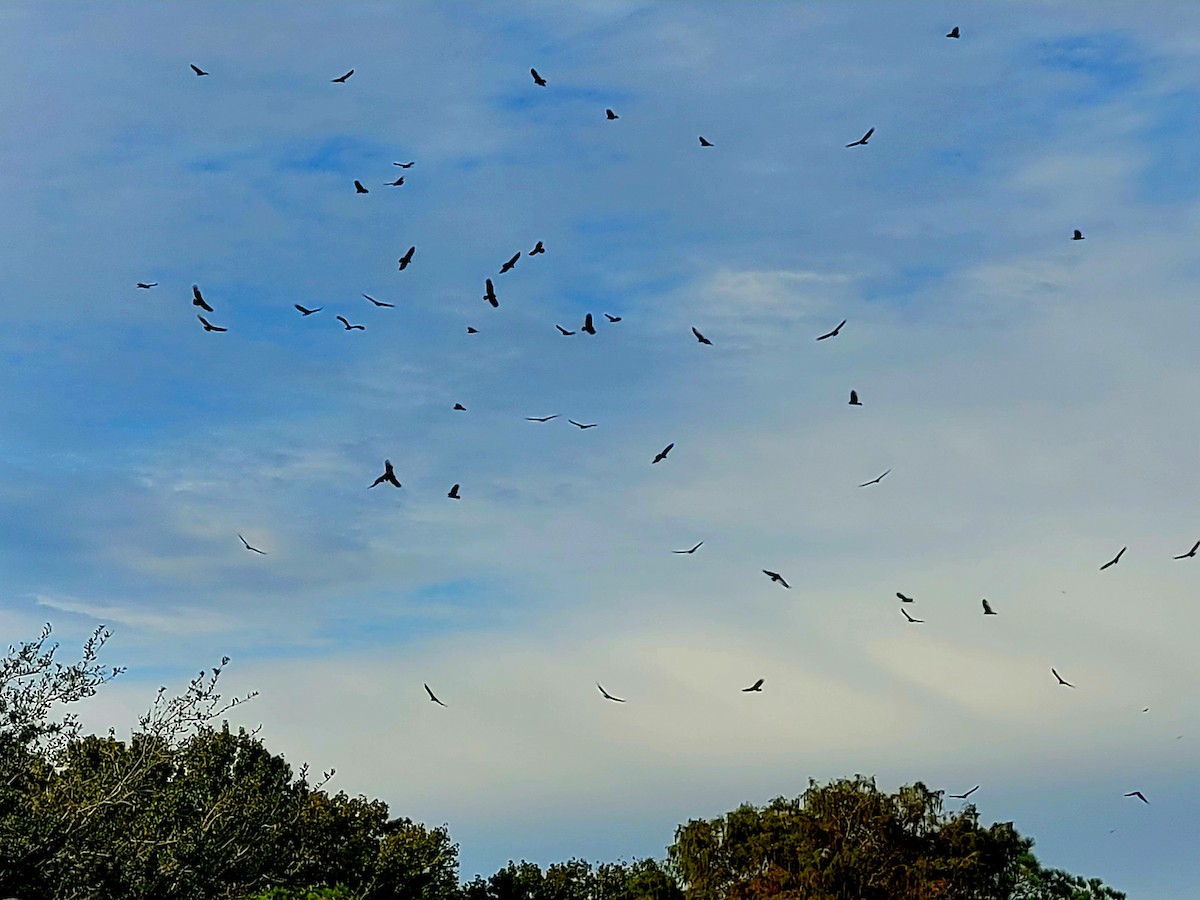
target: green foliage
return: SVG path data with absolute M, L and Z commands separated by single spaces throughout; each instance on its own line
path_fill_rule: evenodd
M 294 889 L 276 887 L 243 899 L 245 900 L 354 900 L 354 895 L 344 884 L 332 887 L 319 886 Z
M 605 863 L 594 867 L 585 860 L 574 859 L 550 866 L 543 872 L 537 865 L 523 860 L 519 864 L 511 862 L 488 880 L 477 877 L 461 889 L 460 900 L 683 900 L 683 894 L 673 879 L 654 859 L 642 859 L 629 863 Z

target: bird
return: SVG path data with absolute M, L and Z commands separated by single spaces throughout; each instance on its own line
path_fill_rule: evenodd
M 384 186 L 401 186 L 404 184 L 405 180 L 404 176 L 399 176 L 395 181 L 386 183 L 385 182 Z
M 322 310 L 323 308 L 308 309 L 298 304 L 294 304 L 294 308 L 300 312 L 305 317 L 316 313 Z
M 531 68 L 530 73 L 536 85 L 543 87 L 547 84 L 546 80 L 539 74 L 535 68 Z
M 1135 797 L 1139 799 L 1144 803 L 1148 804 L 1149 802 L 1141 791 L 1136 790 L 1131 792 L 1124 794 L 1125 797 Z
M 542 241 L 539 240 L 536 244 L 534 248 L 528 252 L 529 256 L 541 254 L 545 254 L 545 249 Z
M 945 35 L 945 37 L 957 39 L 960 38 L 960 30 L 959 26 L 954 26 L 950 32 Z
M 616 323 L 621 321 L 623 317 L 617 316 L 613 316 L 605 312 L 604 315 L 610 323 Z
M 716 146 L 710 142 L 702 136 L 699 136 L 699 142 L 701 147 L 711 147 Z
M 1074 229 L 1072 240 L 1084 240 L 1085 238 L 1081 231 L 1082 230 Z
M 574 425 L 582 430 L 596 427 L 598 423 L 584 424 L 568 419 L 569 423 Z
M 137 288 L 142 289 L 149 289 L 159 284 L 157 282 L 153 283 L 146 283 L 138 282 L 136 285 Z
M 362 294 L 363 297 L 371 302 L 377 307 L 381 307 L 394 308 L 394 304 L 379 301 L 368 295 Z
M 1182 555 L 1173 557 L 1176 560 L 1195 557 L 1200 546 L 1200 541 L 1197 541 L 1189 551 Z
M 858 146 L 863 146 L 867 145 L 868 141 L 876 129 L 872 126 L 859 140 L 846 145 L 847 148 Z
M 459 492 L 460 485 L 457 483 L 455 483 L 450 490 L 447 495 L 448 498 L 457 500 L 461 499 Z
M 712 345 L 712 342 L 708 339 L 693 326 L 691 329 L 698 342 L 702 344 L 708 345 Z
M 990 605 L 986 598 L 982 600 L 983 615 L 997 615 Z
M 621 699 L 611 695 L 597 682 L 597 686 L 604 698 L 616 702 L 620 702 L 622 703 L 627 701 Z
M 401 168 L 406 169 L 412 168 L 415 164 L 415 161 L 411 161 L 406 163 L 394 162 L 393 165 Z
M 819 341 L 838 336 L 842 327 L 846 324 L 846 320 L 843 320 L 839 325 L 829 332 L 817 337 L 816 340 Z
M 519 251 L 503 264 L 499 274 L 503 274 L 514 268 L 516 263 L 522 254 Z
M 959 795 L 950 794 L 948 797 L 954 799 L 965 799 L 978 790 L 980 786 L 976 784 L 976 786 L 964 793 Z
M 238 536 L 247 551 L 255 552 L 261 555 L 266 555 L 265 551 L 263 551 L 250 545 L 243 536 L 239 532 Z
M 1074 685 L 1069 683 L 1062 678 L 1052 666 L 1051 672 L 1055 677 L 1059 685 L 1065 686 L 1070 688 L 1074 688 Z
M 353 75 L 355 70 L 351 69 L 340 77 L 331 80 L 331 83 L 339 83 L 344 84 Z
M 393 466 L 389 459 L 385 459 L 384 468 L 384 473 L 379 476 L 370 486 L 370 489 L 382 483 L 387 482 L 398 488 L 402 487 L 395 474 Z
M 703 545 L 704 541 L 699 542 L 691 548 L 686 550 L 673 550 L 672 553 L 679 554 L 694 554 L 699 547 Z
M 203 316 L 197 315 L 197 317 L 202 324 L 206 332 L 226 332 L 228 328 L 213 325 L 204 318 Z
M 192 305 L 203 309 L 208 312 L 214 312 L 213 308 L 205 301 L 197 285 L 192 285 L 193 297 Z
M 479 333 L 478 330 L 471 326 L 467 326 L 467 333 L 470 334 L 475 334 Z
M 918 624 L 924 623 L 924 620 L 920 620 L 913 617 L 908 613 L 906 609 L 901 608 L 901 612 L 909 623 Z
M 652 464 L 655 464 L 666 459 L 668 454 L 675 447 L 673 442 L 666 446 L 663 450 L 658 453 L 652 461 Z
M 210 74 L 197 66 L 191 63 L 190 67 L 194 72 L 196 76 L 206 76 Z
M 742 692 L 761 692 L 764 682 L 764 678 L 758 678 L 756 682 L 749 687 L 742 689 Z
M 596 333 L 593 322 L 593 317 L 591 313 L 586 314 L 584 323 L 581 327 L 582 331 L 591 335 L 595 335 Z
M 904 603 L 914 603 L 914 598 L 909 597 L 899 592 L 896 592 L 896 597 Z
M 1128 547 L 1123 547 L 1114 558 L 1100 567 L 1100 572 L 1118 563 L 1127 548 Z
M 348 331 L 355 330 L 365 330 L 365 325 L 353 325 L 344 317 L 339 314 L 336 318 L 344 325 L 344 329 Z
M 544 417 L 526 417 L 526 421 L 531 421 L 543 423 L 551 420 L 558 417 L 558 414 Z
M 557 324 L 555 326 L 563 336 L 569 336 L 577 333 L 574 331 L 568 330 L 562 326 Z
M 867 482 L 860 485 L 860 489 L 861 488 L 872 485 L 879 484 L 886 475 L 890 473 L 891 469 L 888 469 L 883 473 L 875 479 Z
M 606 109 L 606 118 L 610 121 L 618 119 L 620 117 L 611 109 Z
M 761 570 L 768 576 L 772 582 L 779 583 L 784 587 L 790 589 L 790 585 L 786 581 L 780 574 L 767 570 Z
M 359 180 L 355 180 L 354 184 L 357 194 L 366 194 L 370 192 Z
M 399 270 L 404 271 L 411 262 L 415 251 L 415 245 L 409 248 L 406 252 L 399 260 Z
M 494 308 L 498 308 L 499 304 L 498 299 L 495 294 L 492 280 L 489 277 L 486 281 L 486 291 L 483 299 L 487 300 Z
M 858 398 L 856 390 L 851 389 L 850 394 L 849 405 L 860 406 L 862 405 Z
M 431 701 L 443 706 L 443 707 L 447 707 L 444 703 L 438 699 L 428 685 L 424 683 L 424 687 Z
M 453 410 L 458 411 L 465 411 L 467 408 L 460 403 L 455 403 L 453 409 Z

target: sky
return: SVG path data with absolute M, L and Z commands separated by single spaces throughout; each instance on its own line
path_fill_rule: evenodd
M 127 733 L 162 683 L 175 689 L 228 654 L 223 691 L 260 695 L 230 715 L 295 764 L 338 771 L 329 788 L 386 800 L 395 814 L 451 828 L 465 880 L 514 860 L 661 858 L 679 823 L 802 792 L 809 781 L 871 773 L 886 790 L 915 781 L 973 798 L 985 822 L 1013 821 L 1046 864 L 1101 878 L 1135 898 L 1182 897 L 1200 881 L 1193 826 L 1200 813 L 1199 558 L 1174 560 L 1200 538 L 1197 232 L 1200 221 L 1200 6 L 1144 3 L 47 4 L 0 5 L 0 600 L 0 644 L 31 638 L 49 620 L 65 654 L 101 622 L 115 633 L 102 658 L 129 671 L 78 710 L 89 729 Z M 190 300 L 199 285 L 225 333 L 205 333 Z M 367 489 L 390 458 L 404 487 Z M 915 597 L 907 624 L 895 592 Z M 492 277 L 500 308 L 481 299 Z

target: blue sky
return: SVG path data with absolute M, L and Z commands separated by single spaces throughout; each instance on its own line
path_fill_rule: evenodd
M 827 4 L 9 4 L 0 9 L 0 198 L 0 361 L 0 630 L 15 641 L 50 619 L 65 642 L 104 622 L 115 631 L 109 658 L 130 670 L 83 711 L 93 728 L 129 727 L 163 681 L 176 684 L 228 653 L 228 691 L 260 690 L 240 718 L 291 760 L 339 769 L 335 788 L 385 798 L 396 813 L 451 826 L 467 877 L 517 859 L 660 855 L 680 821 L 802 791 L 808 779 L 874 772 L 886 788 L 917 779 L 956 792 L 971 786 L 985 819 L 1015 821 L 1048 863 L 1102 878 L 1138 897 L 1178 897 L 1200 878 L 1187 838 L 1200 811 L 1195 589 L 1200 560 L 1172 561 L 1200 538 L 1195 283 L 1200 12 L 1182 4 Z M 204 334 L 189 301 L 198 282 L 228 334 Z M 365 490 L 390 457 L 405 488 Z M 547 252 L 497 276 L 501 262 L 541 240 Z M 895 591 L 917 596 L 918 627 L 900 618 Z M 592 312 L 599 334 L 562 338 Z M 430 682 L 450 708 L 428 705 L 420 683 Z M 486 277 L 495 279 L 499 310 L 481 300 Z M 765 567 L 789 578 L 787 593 L 760 575 Z M 596 680 L 630 702 L 604 703 Z M 838 339 L 812 340 L 847 318 Z M 843 148 L 874 126 L 868 147 Z M 302 320 L 292 303 L 325 308 Z M 762 696 L 737 691 L 763 676 Z M 1051 665 L 1078 686 L 1058 689 Z M 1128 544 L 1120 566 L 1097 567 Z M 238 532 L 269 555 L 245 553 Z M 367 330 L 343 332 L 337 313 Z

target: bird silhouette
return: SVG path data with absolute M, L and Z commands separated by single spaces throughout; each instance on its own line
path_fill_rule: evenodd
M 1179 560 L 1187 558 L 1192 558 L 1196 556 L 1198 549 L 1200 549 L 1200 541 L 1197 541 L 1187 553 L 1173 557 L 1175 560 Z
M 710 142 L 702 136 L 699 136 L 699 142 L 701 147 L 711 147 L 716 146 Z
M 238 536 L 247 551 L 250 551 L 262 555 L 266 555 L 265 551 L 263 551 L 250 545 L 243 536 L 239 532 Z
M 954 26 L 950 32 L 945 35 L 945 37 L 957 39 L 960 38 L 960 30 L 959 26 Z
M 584 424 L 568 419 L 569 423 L 583 430 L 596 427 L 598 423 Z
M 1073 232 L 1072 240 L 1085 240 L 1084 236 L 1080 230 L 1076 229 Z
M 790 589 L 790 585 L 786 581 L 780 574 L 767 570 L 761 570 L 768 576 L 772 582 L 779 583 L 784 587 Z
M 403 169 L 410 169 L 415 165 L 415 161 L 411 161 L 406 163 L 394 162 L 393 165 L 399 167 Z
M 430 700 L 431 701 L 443 706 L 443 708 L 447 706 L 439 699 L 435 695 L 428 685 L 424 684 L 423 686 L 427 693 Z
M 756 682 L 749 687 L 742 689 L 742 692 L 761 692 L 764 682 L 764 678 L 758 678 Z
M 997 615 L 990 605 L 987 599 L 983 599 L 982 601 L 983 615 Z
M 404 176 L 400 176 L 392 182 L 385 183 L 384 186 L 402 186 L 405 182 Z
M 354 184 L 357 194 L 366 194 L 370 192 L 359 180 L 355 180 Z
M 190 67 L 194 72 L 196 76 L 206 76 L 210 74 L 208 72 L 201 69 L 197 66 L 191 63 Z
M 883 473 L 875 479 L 859 485 L 861 489 L 862 488 L 873 485 L 879 484 L 886 475 L 890 473 L 891 469 L 888 469 Z
M 620 702 L 622 703 L 627 701 L 621 699 L 611 695 L 598 683 L 597 684 L 598 688 L 605 699 L 616 702 Z
M 467 333 L 470 334 L 475 334 L 479 333 L 478 330 L 473 327 L 469 326 L 467 328 Z
M 865 133 L 863 137 L 856 141 L 846 145 L 847 148 L 858 146 L 865 146 L 876 129 L 872 127 Z
M 1114 558 L 1100 567 L 1100 572 L 1110 567 L 1115 565 L 1119 562 L 1127 547 L 1123 547 Z
M 611 109 L 606 109 L 606 118 L 610 121 L 618 119 L 620 117 Z
M 663 450 L 658 453 L 652 461 L 653 465 L 666 459 L 669 453 L 674 448 L 674 443 L 672 442 L 666 446 Z
M 609 323 L 616 323 L 621 321 L 623 317 L 617 316 L 613 316 L 605 312 L 604 315 Z
M 844 320 L 831 331 L 817 337 L 816 340 L 819 341 L 838 336 L 842 328 L 846 324 L 846 320 Z
M 1148 804 L 1149 802 L 1141 791 L 1136 790 L 1125 794 L 1122 796 L 1129 797 L 1135 797 L 1139 799 L 1144 803 Z
M 526 417 L 526 421 L 532 421 L 542 423 L 546 422 L 558 417 L 558 414 L 544 417 Z
M 142 289 L 149 289 L 159 284 L 157 282 L 153 283 L 146 283 L 138 282 L 136 285 L 137 288 Z
M 699 542 L 691 548 L 686 550 L 673 550 L 672 553 L 679 554 L 694 554 L 699 547 L 703 545 L 704 541 Z
M 499 274 L 503 274 L 513 269 L 521 255 L 519 251 L 503 264 Z
M 415 245 L 409 248 L 403 256 L 399 258 L 399 270 L 404 271 L 411 262 L 415 251 Z
M 980 785 L 976 785 L 976 786 L 964 793 L 959 795 L 949 794 L 947 798 L 958 799 L 966 799 L 972 794 L 979 789 Z
M 539 74 L 535 68 L 531 68 L 530 73 L 536 85 L 543 87 L 547 84 L 546 80 Z
M 534 248 L 528 252 L 529 256 L 541 254 L 545 254 L 545 249 L 542 241 L 539 240 L 536 244 Z
M 903 608 L 899 609 L 909 623 L 918 624 L 924 623 L 924 620 L 917 619 L 913 617 Z
M 335 318 L 344 325 L 344 330 L 350 331 L 353 330 L 365 330 L 365 325 L 352 325 L 344 316 L 339 315 Z
M 455 403 L 453 409 L 453 410 L 458 411 L 465 411 L 467 408 L 460 403 Z
M 198 286 L 194 284 L 192 287 L 193 293 L 193 298 L 192 305 L 203 309 L 207 312 L 214 312 L 213 308 L 205 301 Z
M 398 488 L 402 487 L 395 474 L 393 466 L 389 459 L 385 459 L 384 468 L 384 473 L 379 476 L 369 487 L 372 488 L 382 483 L 387 482 Z
M 856 390 L 851 389 L 850 394 L 849 405 L 860 406 L 862 405 L 858 397 Z
M 698 342 L 705 345 L 712 345 L 712 342 L 708 339 L 693 326 L 691 329 Z
M 197 315 L 197 317 L 202 324 L 206 332 L 226 332 L 228 328 L 213 325 L 201 315 Z
M 590 335 L 595 335 L 596 333 L 593 322 L 593 317 L 591 313 L 586 314 L 584 323 L 581 327 L 582 331 Z
M 340 77 L 331 80 L 332 83 L 339 83 L 344 84 L 353 75 L 355 70 L 351 69 Z
M 1074 685 L 1064 680 L 1058 672 L 1052 666 L 1051 670 L 1056 679 L 1058 684 L 1064 686 L 1071 688 L 1074 688 Z
M 363 294 L 361 295 L 377 307 L 381 307 L 394 308 L 394 304 L 379 301 L 369 295 Z
M 308 309 L 298 304 L 294 304 L 294 308 L 300 312 L 305 317 L 316 313 L 322 310 L 323 308 Z
M 489 277 L 486 281 L 486 290 L 483 298 L 489 302 L 494 308 L 498 308 L 499 304 L 498 299 L 495 294 L 492 280 Z
M 903 594 L 899 592 L 896 592 L 896 597 L 904 603 L 913 603 L 914 599 Z
M 461 499 L 459 492 L 460 485 L 457 483 L 455 483 L 450 490 L 447 495 L 448 498 L 457 500 Z
M 577 333 L 574 331 L 568 330 L 562 326 L 556 323 L 555 327 L 557 328 L 560 333 L 564 336 L 569 336 Z

